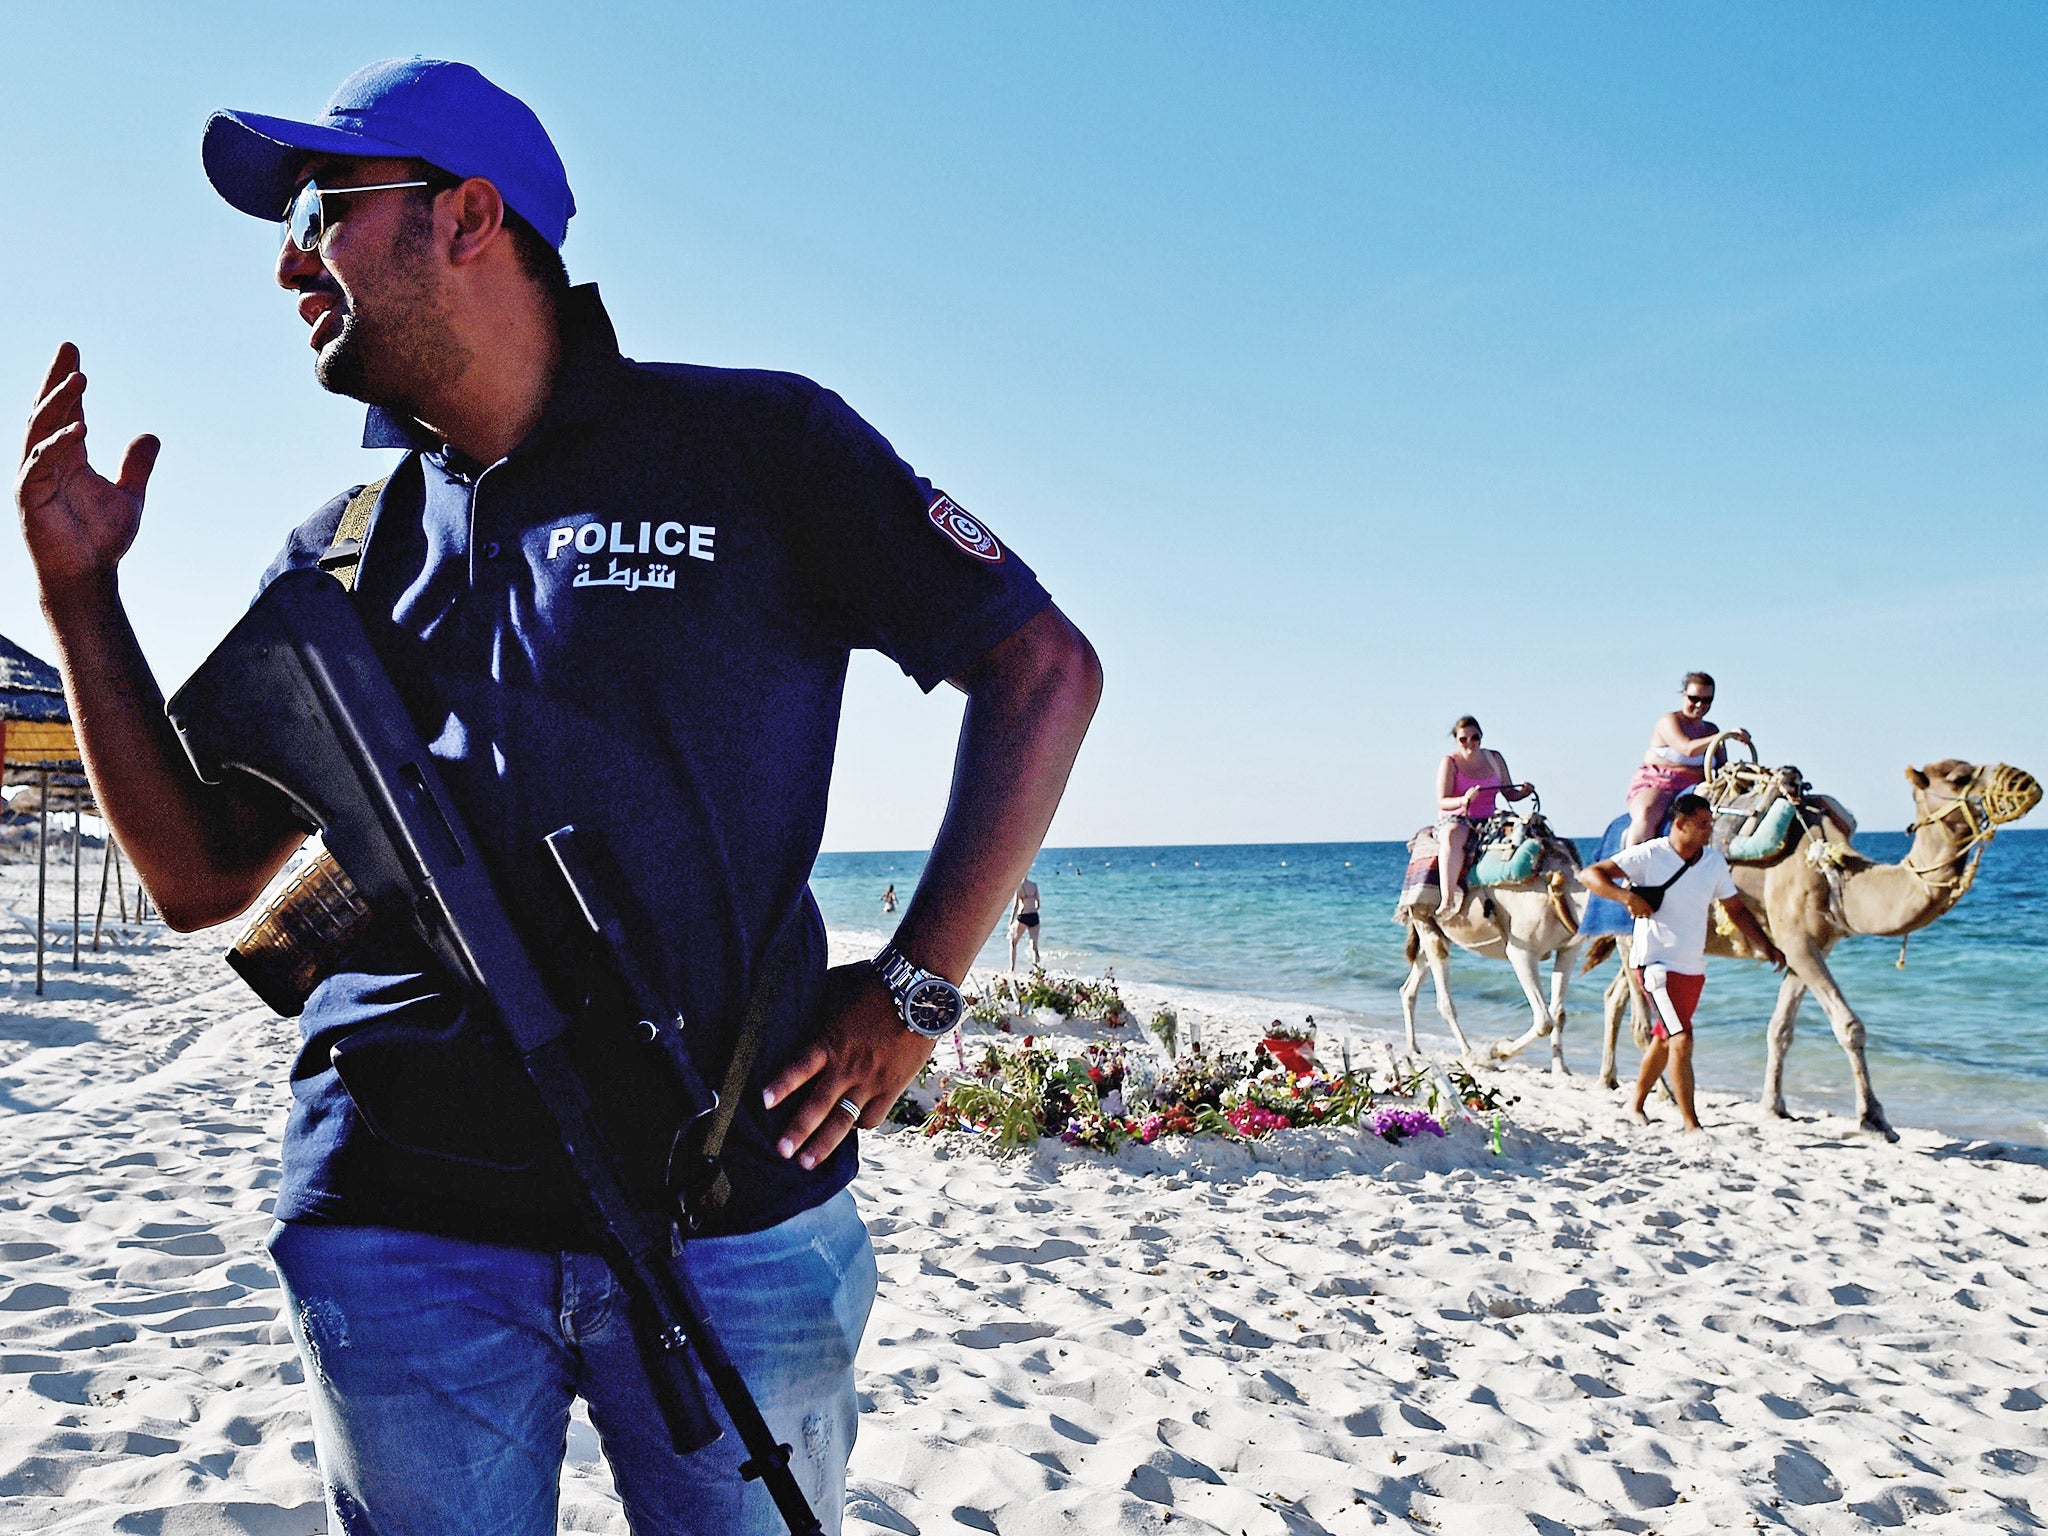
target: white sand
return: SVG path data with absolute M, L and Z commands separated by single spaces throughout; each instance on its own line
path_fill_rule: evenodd
M 1896 1148 L 1867 1142 L 1838 1121 L 1761 1125 L 1752 1106 L 1708 1095 L 1711 1146 L 1625 1131 L 1614 1096 L 1518 1070 L 1504 1079 L 1522 1098 L 1502 1159 L 1473 1131 L 1399 1150 L 1349 1132 L 1292 1132 L 1250 1150 L 1209 1140 L 1101 1156 L 1052 1147 L 1006 1162 L 908 1132 L 871 1137 L 860 1194 L 881 1258 L 883 1290 L 861 1358 L 864 1407 L 849 1531 L 1306 1533 L 1408 1525 L 1451 1531 L 2035 1531 L 2048 1516 L 2048 1234 L 2048 1177 L 2036 1162 L 1965 1157 L 1947 1137 L 1909 1130 Z M 294 1356 L 261 1253 L 294 1030 L 263 1011 L 218 964 L 223 936 L 165 937 L 71 973 L 59 957 L 47 998 L 30 995 L 26 934 L 0 920 L 0 1531 L 307 1534 L 325 1528 Z M 565 1482 L 564 1530 L 624 1531 L 592 1435 L 578 1418 Z M 32 912 L 32 869 L 0 868 L 0 905 Z M 1206 1021 L 1212 1039 L 1243 1032 L 1261 1009 L 1231 1004 Z

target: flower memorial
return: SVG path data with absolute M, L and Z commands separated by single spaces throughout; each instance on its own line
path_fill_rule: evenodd
M 1162 1004 L 1155 1012 L 1148 1027 L 1168 1059 L 1176 1058 L 1179 1053 L 1179 1027 L 1178 1016 L 1170 1005 Z
M 1130 1020 L 1112 971 L 1099 980 L 1047 973 L 1042 967 L 1035 967 L 1023 981 L 1000 975 L 994 977 L 974 996 L 967 1013 L 968 1019 L 1008 1030 L 1012 1021 L 1028 1018 L 1043 1008 L 1065 1018 L 1096 1020 L 1108 1028 L 1120 1028 Z
M 957 1130 L 986 1136 L 1000 1151 L 1025 1147 L 1045 1137 L 1109 1153 L 1132 1141 L 1148 1145 L 1163 1136 L 1217 1135 L 1248 1143 L 1294 1128 L 1360 1126 L 1394 1144 L 1415 1135 L 1445 1135 L 1442 1118 L 1464 1108 L 1498 1117 L 1504 1098 L 1460 1067 L 1447 1072 L 1429 1063 L 1391 1063 L 1377 1073 L 1348 1068 L 1334 1076 L 1294 1074 L 1264 1051 L 1211 1053 L 1196 1045 L 1164 1068 L 1142 1047 L 1096 1040 L 1076 1048 L 1025 1035 L 1020 1043 L 989 1041 L 965 1072 L 937 1077 L 931 1088 L 932 1108 L 922 1115 L 909 1095 L 893 1117 L 902 1123 L 920 1123 L 927 1136 Z
M 1264 1032 L 1261 1045 L 1279 1064 L 1298 1076 L 1311 1076 L 1317 1069 L 1314 1047 L 1316 1037 L 1312 1014 L 1304 1027 L 1291 1027 L 1276 1018 Z

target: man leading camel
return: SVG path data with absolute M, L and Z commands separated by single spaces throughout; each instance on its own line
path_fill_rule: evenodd
M 1591 892 L 1622 904 L 1635 919 L 1632 954 L 1639 982 L 1653 1006 L 1652 1038 L 1647 1044 L 1630 1115 L 1647 1126 L 1646 1098 L 1667 1068 L 1686 1132 L 1702 1131 L 1696 1112 L 1692 1020 L 1705 983 L 1705 948 L 1712 908 L 1716 900 L 1755 952 L 1782 971 L 1786 959 L 1744 906 L 1725 858 L 1711 846 L 1713 815 L 1706 799 L 1685 793 L 1673 803 L 1670 834 L 1628 848 L 1581 871 L 1581 881 Z
M 852 1359 L 873 1295 L 876 1263 L 850 1193 L 856 1126 L 877 1126 L 958 1014 L 961 978 L 1037 851 L 1100 692 L 1095 654 L 1013 552 L 910 467 L 833 393 L 790 375 L 631 362 L 622 355 L 594 287 L 571 288 L 558 253 L 575 205 L 556 149 L 532 111 L 464 64 L 411 58 L 372 65 L 342 84 L 319 123 L 222 112 L 208 123 L 202 156 L 212 185 L 240 212 L 286 221 L 275 280 L 296 295 L 322 385 L 370 405 L 366 445 L 408 450 L 388 482 L 335 497 L 293 535 L 271 569 L 347 568 L 386 667 L 426 712 L 440 769 L 537 950 L 563 952 L 569 914 L 546 907 L 545 831 L 572 821 L 600 837 L 641 928 L 640 959 L 708 1081 L 719 1082 L 765 956 L 786 955 L 787 984 L 765 992 L 761 1054 L 725 1145 L 733 1192 L 682 1261 L 826 1529 L 836 1532 L 857 1411 Z M 302 1355 L 335 1532 L 552 1534 L 572 1397 L 585 1397 L 633 1531 L 752 1536 L 781 1527 L 760 1483 L 741 1484 L 737 1437 L 678 1457 L 662 1427 L 622 1298 L 516 1085 L 443 1072 L 416 1045 L 469 1030 L 469 1002 L 404 935 L 372 930 L 306 1002 L 271 1245 Z M 302 839 L 275 801 L 195 777 L 119 600 L 118 567 L 137 533 L 156 440 L 131 444 L 112 482 L 88 464 L 78 353 L 63 347 L 32 416 L 16 496 L 97 799 L 169 922 L 190 930 L 246 909 Z M 916 895 L 877 961 L 826 971 L 822 923 L 805 884 L 819 837 L 850 649 L 882 649 L 926 689 L 952 679 L 968 695 L 949 803 Z M 355 1101 L 335 1069 L 335 1043 L 375 1030 L 442 1114 L 380 1120 Z M 633 1060 L 613 1033 L 578 1040 L 609 1101 L 633 1105 Z M 488 1152 L 465 1126 L 506 1132 Z

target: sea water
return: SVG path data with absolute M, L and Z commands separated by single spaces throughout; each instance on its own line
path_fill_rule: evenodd
M 1045 849 L 1033 868 L 1045 904 L 1041 940 L 1048 969 L 1158 984 L 1200 1006 L 1205 994 L 1256 998 L 1292 1023 L 1313 1012 L 1319 1024 L 1370 1037 L 1399 1038 L 1404 932 L 1391 918 L 1407 856 L 1403 844 L 1387 843 Z M 1912 938 L 1902 971 L 1897 938 L 1849 937 L 1831 951 L 1830 968 L 1865 1024 L 1874 1089 L 1893 1122 L 2004 1142 L 2048 1145 L 2048 830 L 2007 830 L 1988 848 L 1976 883 L 1956 909 Z M 1777 978 L 1763 965 L 1716 961 L 1699 1014 L 1697 1060 L 1704 1085 L 1756 1095 Z M 923 867 L 922 853 L 839 853 L 820 856 L 811 884 L 832 931 L 878 947 L 897 919 L 881 913 L 880 894 L 893 881 L 903 911 Z M 1461 1025 L 1477 1048 L 1528 1029 L 1532 1015 L 1508 966 L 1453 950 L 1451 972 Z M 1849 1067 L 1817 1003 L 1808 996 L 1786 1070 L 1786 1095 L 1794 1112 L 1853 1112 Z M 1565 1056 L 1574 1073 L 1598 1071 L 1602 990 L 1615 973 L 1611 962 L 1572 984 Z M 1874 859 L 1896 863 L 1907 851 L 1904 833 L 1859 835 L 1857 847 Z M 1417 1028 L 1436 1049 L 1449 1044 L 1426 981 L 1417 1006 Z M 977 963 L 983 973 L 1008 966 L 1007 923 L 999 924 Z M 1624 1027 L 1619 1053 L 1624 1077 L 1637 1059 Z M 1541 1040 L 1527 1059 L 1547 1061 L 1549 1044 Z

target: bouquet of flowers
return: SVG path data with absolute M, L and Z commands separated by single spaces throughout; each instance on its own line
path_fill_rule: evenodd
M 1398 1144 L 1408 1137 L 1425 1134 L 1442 1137 L 1446 1134 L 1443 1125 L 1432 1115 L 1418 1109 L 1386 1107 L 1373 1112 L 1368 1123 L 1374 1132 L 1390 1143 Z
M 1395 1144 L 1412 1136 L 1446 1134 L 1439 1116 L 1458 1114 L 1458 1100 L 1473 1112 L 1494 1114 L 1497 1139 L 1504 1096 L 1461 1064 L 1441 1070 L 1432 1063 L 1400 1060 L 1389 1050 L 1380 1070 L 1353 1070 L 1348 1043 L 1342 1052 L 1343 1070 L 1333 1075 L 1278 1062 L 1262 1044 L 1251 1051 L 1208 1051 L 1198 1040 L 1181 1055 L 1177 1015 L 1163 1006 L 1152 1020 L 1152 1031 L 1169 1053 L 1163 1068 L 1154 1054 L 1102 1039 L 1077 1048 L 1040 1037 L 990 1041 L 969 1068 L 901 1101 L 891 1118 L 916 1120 L 920 1102 L 933 1104 L 920 1123 L 927 1136 L 957 1130 L 985 1136 L 997 1149 L 1017 1149 L 1053 1136 L 1071 1145 L 1112 1153 L 1128 1142 L 1147 1144 L 1167 1135 L 1216 1135 L 1251 1142 L 1288 1130 L 1319 1126 L 1361 1126 Z M 994 977 L 976 999 L 976 1016 L 1007 1018 L 1043 1006 L 1110 1021 L 1125 1014 L 1112 976 L 1093 982 L 1039 972 L 1022 981 Z M 1312 1030 L 1297 1030 L 1273 1037 L 1277 1043 L 1312 1038 Z
M 1120 1027 L 1130 1019 L 1112 971 L 1097 980 L 1049 973 L 1037 966 L 1022 982 L 1006 975 L 995 975 L 971 995 L 966 1018 L 983 1024 L 998 1024 L 1009 1018 L 1028 1015 L 1045 1008 L 1064 1018 L 1096 1019 L 1108 1027 Z
M 1482 1084 L 1471 1070 L 1462 1063 L 1454 1062 L 1447 1065 L 1444 1070 L 1455 1091 L 1467 1107 L 1480 1114 L 1498 1114 L 1504 1110 L 1506 1103 L 1514 1101 L 1498 1088 Z
M 1018 997 L 1017 982 L 999 973 L 966 997 L 968 1004 L 965 1017 L 968 1021 L 985 1024 L 1000 1024 L 1009 1017 L 1026 1011 Z

